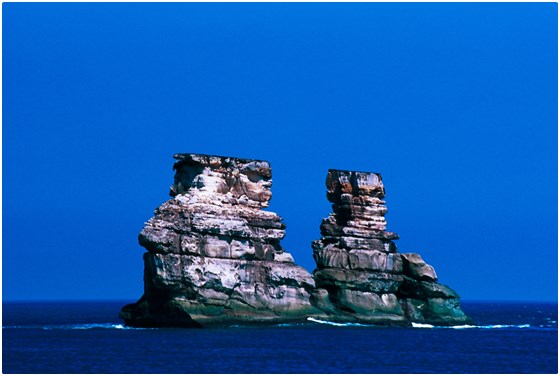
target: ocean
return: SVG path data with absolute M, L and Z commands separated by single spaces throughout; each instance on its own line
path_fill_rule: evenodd
M 558 373 L 558 312 L 556 303 L 488 302 L 462 302 L 463 310 L 477 322 L 475 326 L 435 327 L 420 325 L 404 328 L 369 326 L 311 321 L 301 324 L 266 327 L 235 326 L 216 329 L 137 329 L 125 327 L 117 315 L 124 302 L 101 302 L 3 303 L 2 342 L 2 373 Z

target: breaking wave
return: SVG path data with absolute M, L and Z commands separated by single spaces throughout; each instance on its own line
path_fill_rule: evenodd
M 514 325 L 467 325 L 445 326 L 435 326 L 430 324 L 416 323 L 411 323 L 413 328 L 436 329 L 489 329 L 512 328 L 528 328 L 532 326 L 530 324 Z M 374 327 L 377 326 L 372 324 L 348 323 L 344 323 L 334 322 L 312 318 L 313 317 L 308 317 L 307 320 L 316 323 L 334 326 L 345 327 L 353 326 L 370 327 Z
M 512 325 L 467 325 L 445 326 L 436 326 L 428 324 L 416 323 L 413 322 L 412 325 L 413 328 L 428 328 L 459 329 L 489 329 L 512 328 L 528 328 L 532 326 L 530 324 Z
M 310 317 L 308 317 L 307 320 L 313 322 L 321 324 L 325 324 L 328 325 L 345 327 L 352 326 L 364 326 L 362 327 L 375 326 L 373 325 L 362 324 L 356 323 L 340 323 L 328 321 L 317 319 Z
M 434 326 L 430 324 L 428 324 L 416 323 L 412 322 L 412 327 L 417 328 L 434 328 Z
M 31 329 L 54 330 L 141 330 L 154 330 L 158 328 L 143 328 L 129 327 L 122 324 L 108 323 L 87 323 L 83 324 L 42 325 L 12 325 L 2 326 L 2 329 Z M 527 328 L 556 329 L 554 328 L 548 328 L 548 325 L 539 325 L 537 328 L 529 324 L 513 325 L 467 325 L 445 326 L 437 326 L 429 324 L 411 322 L 412 328 L 431 329 L 491 329 L 514 328 L 522 329 Z M 339 327 L 374 327 L 379 326 L 372 324 L 364 324 L 347 322 L 343 323 L 339 322 L 335 322 L 308 317 L 308 321 L 314 323 Z M 281 324 L 277 324 L 278 327 L 288 327 L 306 325 L 303 323 L 285 323 Z M 230 328 L 241 327 L 240 325 L 231 325 Z

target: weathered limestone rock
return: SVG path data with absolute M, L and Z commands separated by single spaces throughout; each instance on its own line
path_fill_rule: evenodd
M 333 213 L 321 222 L 322 238 L 311 243 L 317 268 L 312 275 L 294 263 L 293 257 L 283 249 L 280 243 L 285 234 L 285 225 L 277 214 L 263 210 L 271 199 L 271 170 L 269 164 L 264 161 L 194 154 L 176 154 L 174 182 L 170 189 L 171 199 L 161 205 L 139 234 L 139 243 L 148 251 L 144 255 L 144 293 L 138 302 L 124 306 L 119 315 L 129 326 L 150 327 L 176 326 L 199 327 L 240 323 L 275 323 L 305 321 L 309 317 L 338 321 L 372 323 L 386 325 L 406 325 L 416 322 L 444 325 L 463 324 L 471 321 L 461 310 L 456 292 L 438 282 L 434 268 L 426 263 L 417 253 L 398 253 L 394 240 L 399 239 L 397 234 L 386 231 L 384 188 L 380 175 L 375 173 L 329 170 L 327 178 L 327 197 L 333 204 Z
M 405 270 L 405 274 L 417 280 L 437 281 L 437 277 L 436 273 L 434 269 L 431 265 L 426 264 L 423 260 L 420 255 L 412 253 L 405 254 L 401 254 L 402 259 L 404 263 Z
M 317 265 L 314 275 L 317 287 L 311 299 L 313 304 L 328 314 L 331 320 L 384 324 L 408 324 L 412 322 L 446 325 L 464 324 L 471 321 L 461 310 L 457 293 L 448 287 L 437 283 L 437 276 L 433 267 L 425 263 L 419 255 L 411 253 L 399 254 L 393 240 L 399 239 L 397 234 L 386 231 L 384 188 L 380 174 L 367 172 L 329 170 L 327 177 L 327 199 L 332 202 L 333 212 L 321 224 L 322 239 L 312 242 L 313 255 Z
M 322 313 L 310 303 L 310 297 L 315 287 L 314 279 L 306 270 L 294 264 L 292 256 L 283 249 L 279 242 L 285 235 L 285 225 L 277 214 L 261 210 L 268 205 L 271 198 L 271 170 L 268 162 L 264 161 L 194 154 L 176 154 L 174 168 L 176 172 L 170 191 L 172 198 L 155 210 L 155 215 L 146 223 L 139 236 L 139 243 L 149 251 L 144 254 L 144 295 L 138 302 L 124 307 L 120 314 L 127 325 L 145 327 L 178 326 L 195 327 L 246 322 L 255 323 L 270 323 L 305 320 L 308 316 Z M 361 261 L 353 261 L 357 266 Z

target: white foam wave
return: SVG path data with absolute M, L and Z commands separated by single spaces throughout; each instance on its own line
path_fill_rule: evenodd
M 434 328 L 434 325 L 429 324 L 425 324 L 412 322 L 412 324 L 411 322 L 413 328 Z
M 323 320 L 317 319 L 308 316 L 307 320 L 310 321 L 321 324 L 325 324 L 327 325 L 343 327 L 354 326 L 373 326 L 371 325 L 362 324 L 356 323 L 340 323 Z
M 529 324 L 523 324 L 521 325 L 495 325 L 481 326 L 481 328 L 487 328 L 491 329 L 500 328 L 528 328 L 532 326 Z
M 451 328 L 456 329 L 467 329 L 476 328 L 479 326 L 473 325 L 458 325 L 454 326 L 451 326 Z
M 156 329 L 154 328 L 142 328 L 128 327 L 121 324 L 109 323 L 90 323 L 88 324 L 72 324 L 62 325 L 30 326 L 14 325 L 2 326 L 2 329 L 32 329 L 55 330 L 86 330 L 97 329 L 120 330 L 145 330 Z M 513 328 L 517 328 L 521 329 L 526 328 L 530 328 L 531 324 L 511 325 L 500 324 L 494 325 L 467 325 L 445 326 L 436 326 L 429 324 L 411 322 L 412 328 L 435 329 L 492 329 Z M 308 317 L 307 320 L 315 323 L 340 327 L 349 327 L 353 326 L 368 327 L 373 327 L 374 325 L 355 323 L 344 323 L 334 322 Z M 287 323 L 283 324 L 278 324 L 278 326 L 286 326 L 303 325 L 300 323 Z M 238 325 L 232 325 L 229 327 L 241 327 Z M 543 325 L 538 326 L 542 328 L 547 327 Z
M 436 326 L 428 324 L 416 323 L 411 323 L 413 328 L 430 328 L 453 329 L 490 329 L 513 328 L 528 328 L 532 326 L 530 324 L 514 325 L 466 325 L 444 326 Z

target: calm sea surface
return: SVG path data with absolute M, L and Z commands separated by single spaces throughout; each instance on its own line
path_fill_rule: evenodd
M 388 328 L 369 326 L 337 326 L 327 323 L 309 323 L 289 326 L 259 327 L 234 327 L 219 329 L 135 329 L 124 327 L 116 315 L 126 302 L 62 302 L 58 303 L 3 303 L 2 356 L 2 373 L 558 373 L 558 313 L 556 304 L 536 303 L 488 303 L 462 302 L 463 309 L 478 323 L 473 327 L 438 327 Z

